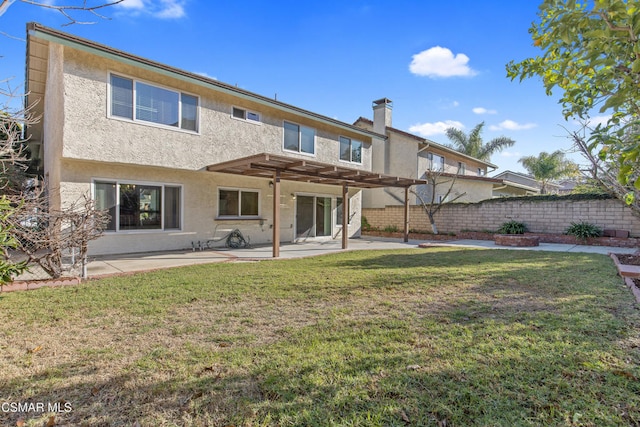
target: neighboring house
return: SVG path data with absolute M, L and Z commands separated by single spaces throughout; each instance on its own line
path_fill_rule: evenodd
M 453 149 L 413 134 L 392 127 L 392 101 L 386 98 L 382 98 L 373 102 L 374 121 L 361 117 L 353 124 L 363 129 L 388 136 L 386 140 L 378 139 L 373 142 L 372 151 L 372 170 L 381 173 L 425 180 L 427 173 L 437 174 L 438 178 L 434 200 L 442 203 L 453 180 L 453 186 L 448 198 L 452 199 L 459 196 L 458 202 L 475 202 L 491 198 L 493 193 L 493 187 L 501 181 L 486 177 L 488 170 L 493 171 L 498 167 L 494 164 L 465 155 Z M 380 208 L 390 205 L 397 205 L 403 203 L 402 194 L 392 187 L 383 189 L 367 190 L 364 195 L 363 206 L 370 208 Z M 419 186 L 415 189 L 427 203 L 431 201 L 430 186 Z M 414 196 L 410 202 L 415 205 L 420 201 Z
M 90 244 L 90 255 L 192 248 L 194 242 L 220 238 L 237 227 L 253 244 L 272 243 L 277 257 L 280 241 L 343 238 L 359 235 L 362 189 L 390 186 L 406 188 L 420 181 L 372 173 L 372 146 L 384 145 L 384 135 L 267 98 L 209 78 L 152 61 L 31 22 L 28 26 L 26 65 L 27 100 L 42 120 L 28 129 L 34 151 L 43 164 L 52 209 L 67 205 L 90 193 L 99 208 L 108 210 L 112 217 L 105 235 Z M 346 210 L 342 208 L 344 199 L 349 199 Z
M 534 178 L 532 176 L 507 170 L 496 175 L 492 178 L 499 179 L 502 183 L 495 186 L 493 193 L 493 197 L 510 197 L 515 196 L 538 195 L 541 191 L 541 184 Z M 551 183 L 547 183 L 547 194 L 555 194 L 559 193 L 561 186 L 558 184 L 550 182 Z

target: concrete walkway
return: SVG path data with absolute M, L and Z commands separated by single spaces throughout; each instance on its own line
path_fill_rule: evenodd
M 94 257 L 88 265 L 88 275 L 93 278 L 144 271 L 198 264 L 221 262 L 248 262 L 273 259 L 271 246 L 266 245 L 243 249 L 231 249 L 221 248 L 217 250 L 160 252 Z M 471 240 L 436 241 L 411 240 L 407 243 L 394 239 L 365 237 L 367 238 L 349 239 L 348 250 L 365 250 L 418 248 L 421 244 L 427 246 L 449 246 L 471 248 L 550 251 L 555 252 L 576 252 L 597 253 L 606 255 L 610 253 L 634 253 L 637 249 L 602 246 L 596 246 L 542 243 L 537 247 L 520 248 L 497 246 L 493 241 Z M 300 258 L 342 251 L 340 240 L 330 240 L 281 245 L 280 254 L 280 259 Z

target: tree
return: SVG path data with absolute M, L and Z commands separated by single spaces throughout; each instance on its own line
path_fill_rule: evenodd
M 12 281 L 14 276 L 22 273 L 27 267 L 27 261 L 17 262 L 10 261 L 10 256 L 9 251 L 18 247 L 18 242 L 12 234 L 12 225 L 8 222 L 15 213 L 16 209 L 11 206 L 10 200 L 3 195 L 0 198 L 0 249 L 2 253 L 2 258 L 0 261 L 0 289 L 6 284 Z
M 552 153 L 542 152 L 537 156 L 526 156 L 519 159 L 519 161 L 523 166 L 541 185 L 541 194 L 546 194 L 548 185 L 550 181 L 564 177 L 577 175 L 579 171 L 577 164 L 565 159 L 565 155 L 562 151 L 558 150 Z
M 556 87 L 563 92 L 560 100 L 565 118 L 587 120 L 595 113 L 605 113 L 610 115 L 606 124 L 599 125 L 577 145 L 587 159 L 598 159 L 613 163 L 617 174 L 616 179 L 625 191 L 613 191 L 632 205 L 640 186 L 640 133 L 636 131 L 640 125 L 640 54 L 640 6 L 637 1 L 612 0 L 579 1 L 575 0 L 544 0 L 538 13 L 540 20 L 529 29 L 535 45 L 544 52 L 541 56 L 507 64 L 507 75 L 513 79 L 540 77 L 549 96 Z
M 453 188 L 456 180 L 456 175 L 444 174 L 444 170 L 427 170 L 422 179 L 427 180 L 427 185 L 417 190 L 409 190 L 416 196 L 429 220 L 433 234 L 438 234 L 438 229 L 435 220 L 435 216 L 444 205 L 455 202 L 467 193 L 454 194 L 454 197 L 450 198 L 453 192 Z M 445 193 L 439 195 L 438 188 L 442 188 L 444 185 L 447 189 Z M 452 179 L 447 179 L 449 177 Z
M 101 19 L 105 19 L 105 17 L 98 12 L 102 9 L 122 2 L 124 0 L 115 0 L 110 2 L 106 2 L 91 6 L 87 4 L 87 0 L 80 1 L 81 4 L 56 5 L 49 0 L 37 1 L 35 0 L 19 0 L 20 2 L 44 8 L 55 10 L 64 16 L 68 21 L 64 26 L 75 24 L 89 24 L 94 22 L 82 21 L 77 20 L 75 15 L 79 13 L 87 12 Z M 1 17 L 16 0 L 0 0 L 0 15 Z
M 20 248 L 23 241 L 15 236 L 22 226 L 30 223 L 33 214 L 30 205 L 33 200 L 33 188 L 28 188 L 25 193 L 20 182 L 24 177 L 22 173 L 29 168 L 28 138 L 23 134 L 23 128 L 38 122 L 39 118 L 32 114 L 33 106 L 13 108 L 12 104 L 22 105 L 23 94 L 19 94 L 9 86 L 9 79 L 0 80 L 0 189 L 3 194 L 0 201 L 0 286 L 11 280 L 13 276 L 25 270 L 27 265 L 25 262 L 15 262 L 10 259 L 10 251 Z M 78 224 L 82 227 L 81 235 L 72 237 L 73 242 L 80 245 L 80 251 L 86 252 L 86 242 L 101 232 L 102 216 L 87 204 L 85 211 L 80 213 L 69 210 L 63 213 L 58 224 L 69 223 L 73 225 Z M 89 6 L 86 0 L 78 1 L 78 4 L 54 5 L 51 1 L 17 0 L 24 3 L 55 10 L 61 13 L 68 21 L 65 25 L 77 23 L 90 23 L 76 19 L 83 13 L 88 13 L 100 18 L 105 18 L 98 12 L 103 8 L 117 4 L 124 0 L 117 0 Z M 1 17 L 16 0 L 0 0 L 0 17 Z M 56 247 L 49 242 L 44 246 L 40 244 L 39 249 L 45 248 L 52 253 L 56 254 Z M 65 230 L 56 230 L 52 235 L 59 236 Z M 6 195 L 11 190 L 14 195 L 9 199 Z M 57 246 L 63 246 L 67 243 L 62 242 Z M 0 35 L 9 36 L 1 31 Z M 44 202 L 42 198 L 38 203 Z
M 514 145 L 515 141 L 510 138 L 502 136 L 493 139 L 486 144 L 483 142 L 481 134 L 485 123 L 483 122 L 475 126 L 471 131 L 468 136 L 459 129 L 451 127 L 446 130 L 446 135 L 453 143 L 451 147 L 462 153 L 480 160 L 489 161 L 492 154 Z

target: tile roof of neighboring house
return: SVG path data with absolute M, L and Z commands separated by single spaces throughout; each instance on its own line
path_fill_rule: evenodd
M 32 22 L 27 24 L 27 31 L 30 36 L 34 36 L 74 48 L 92 52 L 98 55 L 152 70 L 176 78 L 189 81 L 206 87 L 253 101 L 277 109 L 300 115 L 332 125 L 340 127 L 359 134 L 364 134 L 369 136 L 386 137 L 360 127 L 322 115 L 251 92 L 236 87 L 202 75 L 190 72 L 125 52 L 102 44 L 44 26 L 38 23 Z
M 478 159 L 460 152 L 450 147 L 437 143 L 433 141 L 402 130 L 391 127 L 387 127 L 388 130 L 417 140 L 420 143 L 425 144 L 429 146 L 433 146 L 437 148 L 468 159 L 484 164 L 489 167 L 496 169 L 498 168 L 498 166 L 486 161 L 480 160 Z M 360 122 L 366 123 L 369 125 L 373 125 L 373 121 L 364 117 L 360 117 L 354 122 L 354 126 L 355 125 Z

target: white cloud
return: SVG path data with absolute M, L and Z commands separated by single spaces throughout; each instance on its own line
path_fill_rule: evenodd
M 186 13 L 184 8 L 185 0 L 125 0 L 116 6 L 126 9 L 130 12 L 132 11 L 149 14 L 157 18 L 164 19 L 175 19 L 184 17 Z
M 454 55 L 452 51 L 446 48 L 436 46 L 412 56 L 412 60 L 409 66 L 411 73 L 421 76 L 434 77 L 472 76 L 478 74 L 466 64 L 469 62 L 469 57 L 462 53 Z
M 594 128 L 598 125 L 606 125 L 608 121 L 609 120 L 610 120 L 612 116 L 610 115 L 606 115 L 608 116 L 600 116 L 590 117 L 587 121 L 587 126 L 593 128 Z
M 515 157 L 522 157 L 522 154 L 519 152 L 502 151 L 498 154 L 502 157 L 512 158 Z
M 531 123 L 520 124 L 514 121 L 510 120 L 506 120 L 496 125 L 492 125 L 488 128 L 493 131 L 504 130 L 524 130 L 531 129 L 537 127 L 537 124 Z
M 427 123 L 417 124 L 410 127 L 409 131 L 426 137 L 434 135 L 445 134 L 446 129 L 452 127 L 460 129 L 464 129 L 464 125 L 460 122 L 451 120 L 441 121 L 433 123 Z
M 497 111 L 495 110 L 487 109 L 483 107 L 476 107 L 472 109 L 473 113 L 480 115 L 485 114 L 497 114 Z

